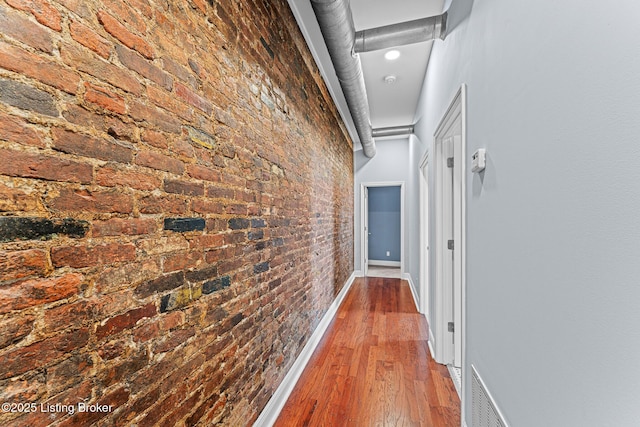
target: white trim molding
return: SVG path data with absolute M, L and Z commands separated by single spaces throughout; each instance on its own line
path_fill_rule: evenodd
M 297 358 L 263 410 L 258 418 L 253 425 L 255 427 L 269 427 L 273 426 L 290 395 L 331 322 L 336 314 L 338 309 L 356 278 L 356 272 L 353 272 L 336 298 L 330 306 Z
M 434 336 L 430 324 L 429 326 L 429 332 L 428 345 L 430 352 L 430 354 L 431 358 L 435 360 L 435 354 L 434 350 L 433 343 Z
M 375 260 L 369 259 L 368 264 L 370 266 L 394 267 L 401 267 L 401 262 L 399 261 L 395 261 Z
M 407 280 L 408 283 L 410 288 L 411 292 L 417 311 L 419 311 L 418 301 L 417 296 L 416 289 L 411 277 L 410 273 L 403 273 L 402 275 L 402 279 Z

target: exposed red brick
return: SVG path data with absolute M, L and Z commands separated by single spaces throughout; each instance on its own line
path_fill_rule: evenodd
M 51 86 L 72 94 L 77 92 L 80 81 L 79 75 L 74 72 L 69 70 L 53 61 L 49 58 L 42 57 L 26 51 L 18 47 L 10 45 L 0 41 L 0 67 L 31 77 Z
M 104 337 L 112 335 L 132 327 L 140 320 L 144 318 L 152 317 L 157 313 L 157 309 L 154 303 L 150 303 L 142 307 L 134 309 L 109 319 L 105 322 L 97 327 L 96 331 L 96 335 L 99 340 L 103 339 Z
M 126 71 L 104 60 L 103 58 L 95 56 L 91 51 L 83 48 L 71 45 L 63 45 L 61 48 L 61 57 L 68 66 L 75 68 L 80 71 L 87 73 L 114 86 L 139 96 L 142 92 L 142 85 Z
M 184 101 L 208 114 L 208 115 L 212 113 L 213 109 L 213 105 L 209 101 L 190 90 L 187 86 L 179 82 L 175 82 L 175 91 L 176 95 L 184 100 Z
M 136 156 L 135 163 L 139 165 L 148 167 L 159 170 L 163 170 L 169 172 L 180 175 L 184 172 L 185 167 L 183 162 L 168 156 L 156 152 L 145 150 L 140 150 Z
M 35 16 L 36 20 L 42 24 L 59 32 L 62 28 L 61 23 L 62 19 L 59 12 L 45 0 L 7 0 L 8 4 L 17 9 L 30 12 Z
M 39 204 L 39 200 L 37 195 L 27 193 L 19 189 L 11 188 L 0 183 L 0 212 L 37 211 Z
M 29 276 L 36 275 L 42 276 L 46 274 L 50 269 L 45 251 L 35 250 L 28 250 L 12 252 L 0 252 L 0 282 L 9 280 L 13 280 Z
M 68 328 L 69 327 L 76 329 L 83 326 L 87 326 L 94 321 L 98 311 L 98 300 L 81 300 L 71 304 L 67 304 L 51 308 L 45 311 L 45 331 L 52 332 Z
M 153 49 L 145 40 L 131 32 L 115 18 L 103 10 L 100 10 L 97 15 L 100 22 L 107 32 L 123 43 L 126 46 L 137 51 L 148 59 L 153 59 L 155 55 Z
M 204 195 L 204 185 L 200 183 L 196 183 L 188 181 L 178 180 L 164 180 L 164 190 L 169 193 L 181 194 L 193 196 L 199 196 Z
M 187 172 L 192 178 L 214 182 L 220 182 L 221 178 L 220 172 L 211 167 L 207 167 L 195 164 L 189 164 L 187 167 Z
M 191 0 L 182 5 L 154 0 L 11 0 L 15 4 L 49 4 L 60 13 L 63 29 L 58 33 L 36 22 L 27 9 L 17 10 L 0 1 L 0 64 L 7 87 L 42 94 L 46 101 L 0 112 L 0 211 L 12 216 L 88 221 L 88 234 L 44 236 L 52 240 L 22 240 L 0 243 L 0 283 L 5 313 L 0 315 L 0 373 L 6 376 L 1 394 L 6 401 L 68 403 L 118 402 L 110 413 L 0 415 L 0 425 L 114 425 L 241 425 L 254 421 L 294 359 L 281 354 L 298 354 L 317 318 L 324 311 L 353 269 L 353 153 L 349 138 L 285 0 L 254 0 L 249 6 L 227 1 Z M 82 269 L 81 283 L 66 292 L 46 283 L 77 272 Z M 205 230 L 183 231 L 174 224 L 201 224 L 205 220 Z M 251 345 L 257 335 L 270 346 Z M 47 289 L 32 293 L 33 283 Z
M 133 151 L 131 148 L 106 140 L 96 138 L 89 136 L 57 128 L 53 130 L 54 147 L 58 150 L 67 153 L 80 155 L 97 159 L 115 161 L 123 163 L 130 163 L 133 158 Z
M 193 2 L 199 10 L 203 13 L 207 13 L 206 1 L 202 0 L 192 0 Z
M 100 381 L 107 387 L 125 380 L 148 365 L 149 361 L 148 350 L 144 349 L 132 354 L 127 354 L 127 357 L 116 362 L 100 372 L 99 377 Z
M 175 139 L 171 145 L 171 151 L 175 153 L 180 156 L 188 158 L 195 158 L 195 152 L 194 148 L 191 144 L 186 141 L 182 139 Z
M 173 80 L 170 75 L 160 69 L 144 58 L 136 52 L 117 44 L 116 50 L 118 57 L 124 66 L 138 73 L 168 90 L 171 90 L 173 84 Z
M 198 236 L 190 240 L 190 248 L 199 250 L 211 248 L 215 248 L 223 245 L 224 241 L 224 235 L 220 234 L 214 235 L 206 235 Z
M 83 190 L 63 189 L 58 196 L 53 197 L 49 204 L 49 206 L 57 211 L 64 212 L 81 212 L 86 211 L 90 212 L 123 213 L 131 213 L 133 209 L 133 201 L 131 196 L 117 191 L 95 191 Z
M 186 342 L 187 340 L 195 335 L 195 332 L 193 328 L 177 330 L 171 333 L 168 338 L 166 338 L 164 342 L 160 343 L 154 347 L 154 354 L 162 353 L 173 350 L 178 346 Z
M 136 121 L 145 122 L 163 131 L 173 133 L 179 133 L 181 128 L 180 120 L 173 115 L 166 113 L 162 110 L 154 106 L 150 106 L 138 101 L 131 101 L 129 104 L 129 109 L 131 117 Z
M 174 114 L 178 117 L 185 120 L 190 121 L 194 120 L 195 115 L 192 107 L 179 101 L 172 92 L 170 92 L 163 88 L 159 88 L 152 85 L 147 86 L 147 92 L 150 102 L 163 109 Z
M 80 163 L 65 159 L 45 155 L 4 149 L 0 149 L 0 158 L 4 160 L 0 164 L 0 174 L 11 176 L 15 176 L 29 178 L 38 178 L 47 180 L 86 183 L 88 183 L 92 180 L 93 170 L 91 165 Z
M 86 0 L 57 0 L 57 2 L 73 12 L 79 16 L 88 20 L 92 18 L 93 14 Z
M 140 138 L 145 142 L 157 148 L 166 149 L 169 145 L 168 140 L 169 142 L 169 137 L 162 133 L 150 129 L 146 129 Z
M 172 59 L 165 56 L 162 60 L 164 70 L 183 81 L 188 83 L 192 86 L 196 85 L 195 84 L 195 79 L 192 73 L 186 68 L 176 62 Z
M 155 175 L 134 169 L 121 167 L 120 165 L 109 164 L 96 170 L 96 183 L 102 186 L 108 187 L 121 186 L 133 188 L 140 190 L 153 190 L 161 187 L 162 183 L 161 179 Z
M 156 322 L 145 324 L 137 328 L 133 332 L 133 339 L 137 342 L 147 342 L 158 337 L 160 333 L 160 328 L 159 321 Z
M 150 234 L 156 231 L 157 227 L 155 219 L 121 219 L 115 218 L 107 221 L 94 222 L 92 226 L 92 233 L 93 237 L 127 235 L 139 235 Z
M 118 0 L 102 0 L 102 5 L 105 7 L 125 23 L 140 33 L 146 33 L 147 27 L 142 16 L 137 13 L 137 6 L 140 6 L 148 15 L 149 11 L 149 5 L 142 2 L 135 3 L 134 8 L 129 7 L 126 3 Z
M 104 121 L 105 123 L 105 128 L 107 133 L 117 139 L 122 140 L 130 141 L 136 144 L 139 140 L 139 132 L 137 128 L 134 124 L 130 123 L 123 122 L 120 118 L 111 116 L 106 116 Z
M 110 408 L 111 410 L 77 412 L 72 416 L 66 419 L 59 424 L 58 427 L 85 426 L 93 425 L 99 420 L 109 415 L 113 411 L 125 404 L 129 399 L 130 393 L 127 387 L 119 387 L 98 399 L 95 404 L 99 408 Z M 94 404 L 90 399 L 86 404 Z
M 139 204 L 140 212 L 144 214 L 156 214 L 160 213 L 179 214 L 183 214 L 187 212 L 188 208 L 188 201 L 182 197 L 169 195 L 165 196 L 152 196 L 146 196 L 140 199 Z
M 4 353 L 0 357 L 0 366 L 4 366 L 0 373 L 0 379 L 4 379 L 13 377 L 29 371 L 37 369 L 50 364 L 56 360 L 66 356 L 69 352 L 83 347 L 87 344 L 89 337 L 89 333 L 87 329 L 81 329 L 52 337 L 25 347 L 20 347 Z
M 101 270 L 96 279 L 96 287 L 101 294 L 107 294 L 123 288 L 135 286 L 141 282 L 158 276 L 161 272 L 159 264 L 161 260 L 151 259 L 141 259 L 141 260 L 111 267 L 108 267 Z
M 191 251 L 187 253 L 178 253 L 174 255 L 167 256 L 164 260 L 163 265 L 163 272 L 171 272 L 196 267 L 203 259 L 203 253 L 198 251 Z
M 176 251 L 181 251 L 189 248 L 188 242 L 183 235 L 171 235 L 164 237 L 159 237 L 139 240 L 137 243 L 138 248 L 146 254 L 149 255 L 158 255 Z
M 65 109 L 62 113 L 64 118 L 70 123 L 81 125 L 87 128 L 103 129 L 105 126 L 105 116 L 99 115 L 84 108 L 74 105 L 66 104 Z
M 95 52 L 103 58 L 108 59 L 112 49 L 112 45 L 105 39 L 88 27 L 75 20 L 72 19 L 69 26 L 70 34 L 74 40 Z
M 18 117 L 8 115 L 0 112 L 0 139 L 12 142 L 39 147 L 44 147 L 45 145 L 43 135 L 30 126 L 22 119 Z
M 21 14 L 10 9 L 0 5 L 0 32 L 12 38 L 14 38 L 28 45 L 44 52 L 51 53 L 53 50 L 53 43 L 52 38 L 49 32 L 41 26 L 28 19 Z
M 191 202 L 191 209 L 195 212 L 202 214 L 223 214 L 225 211 L 224 204 L 218 201 L 211 200 L 205 199 L 193 199 Z
M 51 249 L 51 256 L 52 262 L 55 267 L 69 266 L 75 268 L 82 268 L 97 265 L 101 265 L 134 260 L 136 256 L 136 249 L 134 244 L 127 244 L 109 243 L 111 244 L 100 245 L 91 247 L 81 246 L 56 247 Z
M 207 195 L 212 198 L 220 198 L 233 199 L 235 194 L 234 190 L 228 188 L 220 185 L 211 185 L 207 187 Z
M 85 83 L 85 92 L 84 97 L 86 101 L 97 105 L 101 107 L 119 114 L 123 114 L 126 112 L 126 108 L 124 100 L 121 96 L 104 88 L 99 87 L 86 82 Z
M 0 314 L 8 312 L 12 310 L 18 310 L 67 298 L 77 293 L 84 276 L 77 274 L 68 274 L 61 277 L 45 279 L 34 279 L 24 281 L 0 288 Z

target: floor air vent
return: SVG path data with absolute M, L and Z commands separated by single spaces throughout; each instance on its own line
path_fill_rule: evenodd
M 472 427 L 508 427 L 496 406 L 484 384 L 473 365 L 471 365 L 472 371 Z

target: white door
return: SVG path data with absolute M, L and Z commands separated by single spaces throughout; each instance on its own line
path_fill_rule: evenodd
M 453 291 L 453 314 L 454 330 L 453 334 L 454 342 L 454 360 L 453 365 L 456 367 L 462 367 L 462 276 L 461 278 L 462 268 L 461 246 L 462 238 L 462 188 L 461 177 L 465 175 L 461 171 L 462 160 L 461 141 L 461 136 L 457 135 L 453 137 L 453 154 L 454 162 L 452 170 L 453 179 L 452 186 L 452 199 L 453 216 L 452 214 L 453 238 L 454 243 L 452 251 L 453 265 L 453 281 L 452 285 Z
M 364 264 L 363 268 L 365 277 L 368 273 L 368 262 L 369 254 L 368 256 L 369 236 L 370 236 L 368 220 L 369 202 L 368 191 L 368 187 L 364 186 L 363 188 L 364 196 L 364 204 L 363 208 L 364 212 L 364 231 L 363 229 L 364 237 L 364 243 L 363 247 L 364 255 Z
M 440 207 L 442 220 L 441 247 L 443 248 L 442 255 L 442 284 L 444 309 L 445 319 L 447 330 L 444 344 L 447 364 L 454 363 L 455 353 L 455 348 L 454 291 L 454 251 L 455 247 L 454 230 L 454 137 L 448 137 L 443 140 L 442 145 L 441 167 L 442 175 L 442 203 Z

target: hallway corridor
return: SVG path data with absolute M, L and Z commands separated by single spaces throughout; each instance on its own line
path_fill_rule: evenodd
M 430 356 L 427 344 L 428 330 L 425 318 L 417 312 L 408 283 L 399 279 L 367 277 L 357 278 L 282 411 L 275 425 L 279 427 L 290 426 L 456 426 L 460 425 L 460 403 L 446 367 L 435 363 Z

